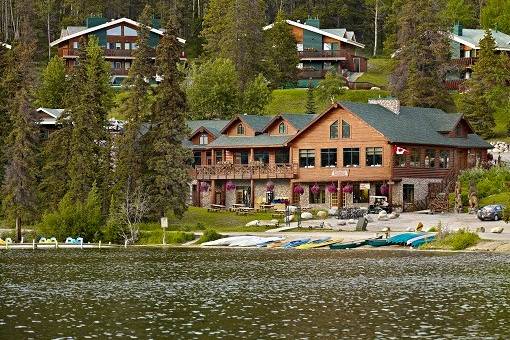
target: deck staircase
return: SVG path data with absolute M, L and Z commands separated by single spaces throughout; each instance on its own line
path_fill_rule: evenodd
M 450 210 L 449 201 L 449 194 L 454 191 L 456 180 L 457 182 L 458 173 L 455 168 L 452 168 L 440 183 L 429 183 L 427 200 L 428 204 L 428 208 L 434 213 L 441 212 L 446 212 Z

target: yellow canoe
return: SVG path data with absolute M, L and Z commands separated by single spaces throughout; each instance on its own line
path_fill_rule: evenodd
M 338 243 L 342 241 L 341 239 L 337 239 L 335 240 L 330 240 L 318 243 L 309 243 L 298 246 L 296 249 L 311 249 L 324 247 L 329 245 L 332 244 Z

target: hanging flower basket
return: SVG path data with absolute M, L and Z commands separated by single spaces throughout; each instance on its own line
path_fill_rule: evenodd
M 275 185 L 274 184 L 272 181 L 268 181 L 266 184 L 266 191 L 271 192 L 275 191 L 274 190 Z
M 236 185 L 231 181 L 227 181 L 229 182 L 226 182 L 225 187 L 227 191 L 234 191 L 236 189 Z
M 389 192 L 389 188 L 388 184 L 384 183 L 386 184 L 382 184 L 380 188 L 380 191 L 383 196 L 387 195 Z
M 299 184 L 294 187 L 293 192 L 296 194 L 303 195 L 304 193 L 304 188 L 300 185 Z
M 335 184 L 333 183 L 329 184 L 327 187 L 327 191 L 330 193 L 335 193 L 337 192 L 337 188 Z
M 345 185 L 342 189 L 342 192 L 345 193 L 352 193 L 353 191 L 353 186 L 350 184 Z
M 314 185 L 310 187 L 310 192 L 314 195 L 315 195 L 319 194 L 320 190 L 320 188 L 318 184 L 317 183 L 315 184 Z
M 199 187 L 200 192 L 207 192 L 209 189 L 209 184 L 206 182 L 201 182 L 200 185 L 200 189 Z

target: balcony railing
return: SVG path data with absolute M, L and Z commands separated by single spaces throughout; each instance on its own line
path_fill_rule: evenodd
M 464 58 L 459 58 L 451 59 L 452 63 L 456 65 L 463 66 L 471 66 L 475 64 L 478 58 L 474 57 L 462 57 Z
M 341 58 L 346 59 L 352 55 L 343 50 L 330 50 L 328 51 L 299 51 L 298 54 L 300 59 L 310 59 L 331 58 Z
M 130 71 L 122 68 L 112 68 L 111 71 L 111 75 L 122 76 L 127 76 L 129 72 Z
M 113 49 L 103 48 L 103 52 L 105 57 L 116 57 L 123 58 L 134 57 L 133 54 L 135 50 Z M 60 48 L 59 51 L 59 57 L 75 57 L 79 56 L 79 49 L 69 48 Z M 179 56 L 181 60 L 185 60 L 186 56 L 185 52 L 181 52 Z M 151 57 L 155 57 L 156 54 L 156 50 L 151 50 Z
M 444 83 L 445 85 L 448 90 L 463 90 L 463 86 L 462 86 L 465 81 L 465 79 L 455 79 L 451 80 L 445 80 Z
M 220 164 L 214 165 L 196 166 L 192 174 L 194 178 L 199 180 L 220 179 L 265 179 L 278 178 L 287 179 L 294 178 L 297 174 L 298 168 L 297 164 L 286 163 L 284 164 L 249 164 L 245 165 L 241 164 Z

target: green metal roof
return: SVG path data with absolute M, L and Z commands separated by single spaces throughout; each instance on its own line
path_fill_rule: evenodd
M 193 134 L 197 129 L 203 127 L 210 131 L 216 136 L 220 135 L 220 131 L 229 123 L 229 120 L 190 120 L 186 123 Z
M 283 146 L 291 136 L 271 136 L 267 134 L 259 134 L 259 135 L 247 137 L 231 137 L 224 135 L 219 136 L 219 137 L 207 146 L 211 148 L 218 147 L 237 147 L 241 148 L 243 147 L 264 146 L 268 146 L 279 145 Z
M 297 114 L 285 113 L 280 115 L 282 116 L 282 117 L 293 125 L 296 129 L 300 130 L 306 126 L 309 123 L 316 117 L 316 115 L 310 114 Z
M 401 107 L 398 115 L 385 108 L 377 104 L 371 104 L 348 102 L 340 102 L 341 106 L 352 112 L 382 134 L 392 143 L 420 144 L 427 145 L 439 145 L 455 147 L 468 147 L 491 148 L 493 147 L 476 134 L 471 134 L 466 138 L 454 138 L 448 137 L 440 133 L 452 130 L 461 118 L 461 114 L 450 114 L 438 109 L 413 107 Z

